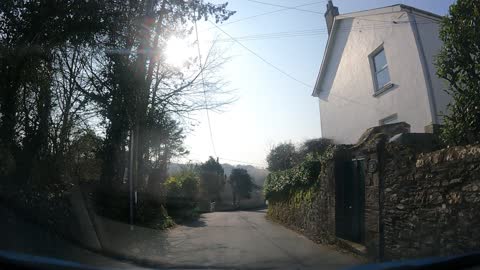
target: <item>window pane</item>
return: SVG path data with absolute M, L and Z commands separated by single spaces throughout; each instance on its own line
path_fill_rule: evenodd
M 377 78 L 377 89 L 378 89 L 384 86 L 388 83 L 390 82 L 389 71 L 388 73 L 388 68 L 386 68 L 376 74 Z
M 375 71 L 379 71 L 380 70 L 387 65 L 387 63 L 385 55 L 383 48 L 379 53 L 374 56 L 375 70 Z

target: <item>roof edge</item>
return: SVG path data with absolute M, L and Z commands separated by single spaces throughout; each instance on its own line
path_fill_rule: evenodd
M 336 30 L 336 26 L 338 23 L 338 17 L 339 16 L 335 17 L 332 26 L 332 30 L 329 36 L 328 37 L 322 60 L 320 67 L 319 73 L 316 80 L 312 94 L 312 96 L 317 97 L 319 97 L 319 93 L 322 90 L 318 88 L 319 84 L 320 81 L 323 76 L 324 70 L 324 66 L 328 56 L 333 37 L 335 36 Z
M 412 11 L 416 13 L 423 14 L 433 18 L 433 19 L 437 19 L 438 21 L 443 20 L 444 16 L 434 13 L 424 10 L 420 9 L 410 6 L 402 4 L 400 6 L 402 10 Z
M 427 11 L 410 6 L 401 4 L 394 5 L 359 11 L 349 13 L 341 14 L 335 17 L 332 27 L 332 31 L 328 37 L 318 76 L 317 77 L 313 91 L 311 95 L 314 97 L 320 97 L 319 93 L 322 91 L 319 87 L 319 83 L 323 77 L 324 73 L 325 66 L 330 53 L 329 53 L 332 41 L 336 33 L 336 26 L 340 20 L 347 19 L 353 19 L 359 17 L 379 15 L 379 13 L 374 13 L 368 14 L 369 11 L 373 11 L 377 10 L 392 8 L 392 10 L 385 13 L 390 13 L 397 12 L 401 11 L 412 12 L 425 15 L 435 20 L 440 21 L 445 17 L 428 11 Z M 395 7 L 399 7 L 399 10 L 394 10 Z

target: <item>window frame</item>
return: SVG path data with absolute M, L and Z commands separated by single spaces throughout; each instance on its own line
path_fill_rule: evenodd
M 398 123 L 399 122 L 398 119 L 398 115 L 399 114 L 395 113 L 393 114 L 392 114 L 379 120 L 379 126 L 387 125 L 392 124 Z M 384 122 L 392 121 L 392 120 L 397 122 L 387 123 Z
M 378 47 L 368 56 L 370 64 L 371 72 L 373 81 L 374 91 L 374 97 L 393 87 L 393 85 L 391 81 L 391 77 L 390 73 L 389 64 L 383 42 L 379 47 Z M 377 71 L 376 65 L 375 62 L 375 57 L 379 55 L 383 50 L 385 57 L 385 64 L 382 68 Z M 387 69 L 389 81 L 388 82 L 381 86 L 379 85 L 378 78 L 378 74 L 386 69 Z

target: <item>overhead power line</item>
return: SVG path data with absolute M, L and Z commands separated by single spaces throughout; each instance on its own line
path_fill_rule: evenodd
M 229 34 L 219 27 L 214 23 L 210 21 L 209 22 L 223 33 L 242 47 L 249 52 L 254 55 L 268 65 L 275 69 L 279 72 L 303 85 L 307 87 L 312 88 L 312 86 L 306 83 L 305 83 L 286 72 L 281 69 L 270 62 L 249 48 Z
M 323 13 L 321 12 L 309 10 L 296 8 L 297 7 L 291 7 L 265 2 L 254 0 L 247 0 L 247 1 L 260 4 L 265 5 L 271 6 L 284 8 L 287 9 L 291 9 L 304 12 L 312 13 L 317 14 L 322 14 L 323 16 Z
M 213 136 L 210 117 L 209 113 L 208 104 L 205 86 L 205 80 L 203 72 L 203 68 L 199 38 L 198 30 L 196 20 L 195 23 L 195 30 L 197 47 L 198 53 L 200 70 L 201 74 L 202 85 L 204 98 L 205 107 L 207 118 L 208 125 L 211 144 L 214 155 L 217 157 L 217 155 L 214 141 Z
M 254 15 L 242 18 L 221 24 L 222 27 L 228 25 L 232 24 L 251 19 L 259 17 L 276 13 L 284 11 L 299 9 L 297 8 L 302 7 L 318 4 L 323 3 L 325 3 L 325 1 L 316 1 L 318 2 L 313 2 L 295 6 L 291 7 L 286 7 L 279 9 Z M 211 27 L 206 30 L 209 30 L 213 29 L 216 27 Z
M 210 21 L 209 22 L 235 42 L 241 46 L 243 48 L 276 70 L 284 75 L 310 89 L 314 88 L 313 87 L 313 86 L 300 80 L 283 70 L 267 60 L 249 48 L 222 29 L 219 27 L 214 23 Z M 376 108 L 366 104 L 361 103 L 355 100 L 350 99 L 342 96 L 331 93 L 329 94 L 332 96 L 350 103 L 355 104 L 362 106 L 366 108 L 385 113 L 387 113 L 386 111 L 380 110 Z
M 328 30 L 323 28 L 319 28 L 317 29 L 311 29 L 295 31 L 280 32 L 276 32 L 260 34 L 242 36 L 234 37 L 238 41 L 244 41 L 267 40 L 274 39 L 298 37 L 328 35 Z M 377 30 L 388 27 L 405 25 L 408 21 L 394 23 L 388 25 L 386 24 L 381 24 L 364 26 L 348 27 L 341 27 L 337 28 L 336 33 L 345 32 L 362 31 L 373 30 Z M 216 39 L 215 42 L 231 42 L 235 40 L 228 38 L 223 39 Z M 420 24 L 434 24 L 434 22 L 425 22 L 423 23 L 417 23 Z

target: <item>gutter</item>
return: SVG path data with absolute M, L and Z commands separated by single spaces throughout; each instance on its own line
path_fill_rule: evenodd
M 412 8 L 408 7 L 404 7 L 408 14 L 410 15 L 412 23 L 411 22 L 413 32 L 418 50 L 425 80 L 429 102 L 430 111 L 432 120 L 432 124 L 438 124 L 437 115 L 437 107 L 435 97 L 433 93 L 433 86 L 429 68 L 428 65 L 427 60 L 422 42 L 420 38 L 419 32 L 415 15 Z
M 329 34 L 323 56 L 322 61 L 320 68 L 319 73 L 316 80 L 313 91 L 311 95 L 314 97 L 319 97 L 319 92 L 322 90 L 318 89 L 318 85 L 322 78 L 325 71 L 324 66 L 329 56 L 329 52 L 332 41 L 333 43 L 332 39 L 334 38 L 336 30 L 337 18 L 339 16 L 336 16 L 333 21 L 331 33 Z M 341 18 L 339 19 L 344 19 L 342 18 Z

